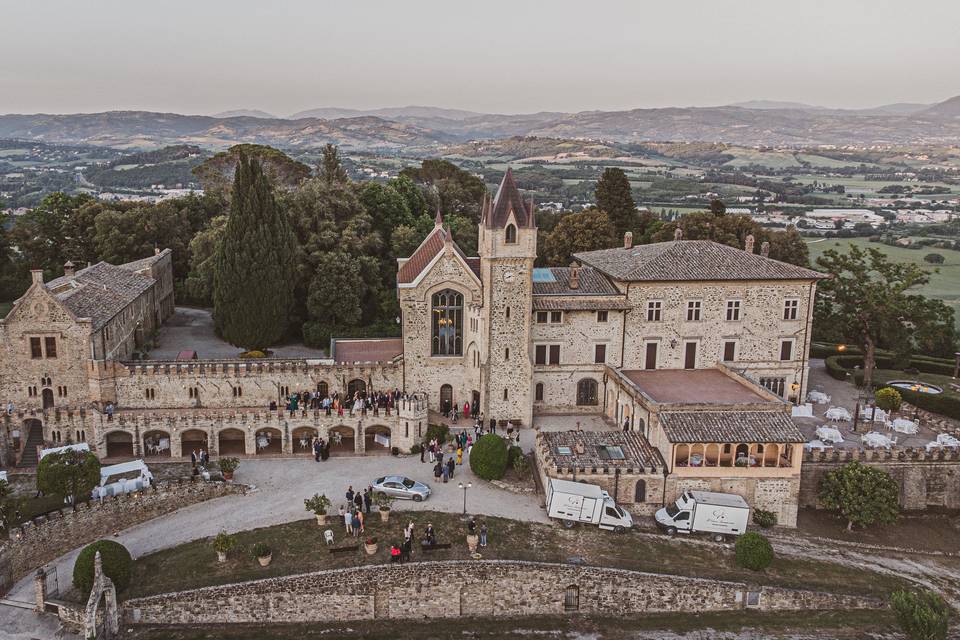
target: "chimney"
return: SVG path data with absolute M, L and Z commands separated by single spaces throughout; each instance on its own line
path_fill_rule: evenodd
M 68 260 L 63 266 L 64 272 L 64 276 L 69 277 L 74 277 L 75 271 L 74 264 Z
M 760 252 L 761 256 L 765 257 L 769 257 L 769 254 L 770 244 L 768 241 L 764 241 L 761 245 L 761 250 Z
M 42 269 L 32 269 L 31 272 L 32 284 L 38 284 L 43 285 L 43 273 Z
M 624 243 L 623 245 L 625 249 L 631 249 L 633 242 L 633 235 L 631 231 L 626 231 L 624 235 Z
M 572 290 L 575 290 L 579 288 L 579 271 L 580 267 L 577 262 L 573 262 L 570 266 L 568 287 Z
M 154 255 L 159 255 L 161 251 L 160 251 L 159 247 L 155 246 L 154 249 Z
M 678 241 L 682 240 L 683 233 L 682 229 L 678 226 L 675 230 L 674 235 L 674 241 Z
M 575 446 L 576 453 L 579 455 L 584 455 L 585 451 L 585 449 L 584 445 L 582 441 L 578 441 Z
M 754 247 L 755 237 L 751 234 L 746 235 L 744 250 L 749 253 L 753 253 Z

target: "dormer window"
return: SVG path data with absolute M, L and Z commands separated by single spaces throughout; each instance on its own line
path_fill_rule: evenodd
M 515 225 L 511 224 L 508 224 L 505 230 L 505 244 L 515 244 L 517 241 L 517 231 Z

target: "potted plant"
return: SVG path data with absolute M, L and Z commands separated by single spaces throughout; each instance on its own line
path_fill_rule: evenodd
M 381 519 L 382 522 L 388 522 L 391 508 L 390 506 L 394 499 L 393 497 L 381 492 L 375 493 L 375 501 L 378 506 Z
M 218 562 L 222 563 L 226 561 L 228 552 L 232 550 L 237 545 L 236 537 L 229 534 L 224 530 L 221 530 L 213 540 L 213 545 L 218 557 Z
M 331 506 L 331 501 L 323 494 L 314 494 L 312 497 L 304 500 L 305 508 L 316 516 L 318 525 L 322 525 L 326 524 L 326 516 L 328 508 Z
M 365 540 L 365 550 L 368 555 L 372 555 L 376 554 L 378 547 L 378 541 L 376 537 L 370 537 Z
M 262 542 L 257 542 L 253 547 L 252 554 L 263 568 L 269 565 L 272 559 L 272 550 L 268 545 Z
M 226 481 L 232 481 L 234 472 L 238 467 L 240 463 L 239 459 L 234 457 L 219 458 L 218 465 Z

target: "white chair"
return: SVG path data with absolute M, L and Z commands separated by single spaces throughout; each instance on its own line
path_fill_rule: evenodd
M 332 546 L 334 543 L 334 535 L 332 529 L 327 529 L 324 533 L 325 542 L 327 546 Z

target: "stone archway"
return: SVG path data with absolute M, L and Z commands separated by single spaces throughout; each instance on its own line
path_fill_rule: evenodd
M 106 458 L 134 458 L 134 444 L 133 435 L 125 431 L 113 431 L 106 434 L 105 438 L 106 454 Z
M 283 436 L 281 431 L 275 428 L 269 427 L 258 430 L 255 434 L 256 455 L 267 454 L 279 454 L 283 452 Z
M 355 432 L 353 428 L 345 425 L 339 425 L 329 429 L 328 433 L 329 439 L 329 447 L 330 455 L 353 455 L 356 451 Z
M 358 379 L 353 379 L 348 382 L 346 398 L 348 402 L 352 403 L 356 394 L 359 393 L 360 397 L 365 397 L 367 392 L 367 387 L 366 383 L 363 379 L 357 378 Z
M 119 618 L 116 591 L 113 581 L 103 572 L 101 555 L 97 550 L 94 561 L 94 577 L 93 586 L 86 604 L 84 620 L 84 633 L 86 638 L 92 638 L 109 640 L 118 636 L 119 632 Z M 97 614 L 102 607 L 102 616 Z
M 440 388 L 439 405 L 441 413 L 445 414 L 449 413 L 453 405 L 454 400 L 453 395 L 453 387 L 449 384 L 443 384 Z
M 313 455 L 313 450 L 312 446 L 313 440 L 317 437 L 318 433 L 317 429 L 310 427 L 298 427 L 293 429 L 292 434 L 292 449 L 294 454 L 304 454 Z
M 227 428 L 222 430 L 218 434 L 218 451 L 220 456 L 239 455 L 246 455 L 246 435 L 242 430 L 234 428 Z
M 387 427 L 383 425 L 372 425 L 365 428 L 364 433 L 364 439 L 365 453 L 372 455 L 388 455 L 391 451 L 391 430 Z
M 54 396 L 52 388 L 44 388 L 42 391 L 42 405 L 43 409 L 48 409 L 54 407 Z
M 143 438 L 143 447 L 144 457 L 171 457 L 171 438 L 170 433 L 162 430 L 152 430 L 144 433 Z
M 196 452 L 198 459 L 201 450 L 209 453 L 208 438 L 206 431 L 198 429 L 188 429 L 183 432 L 181 436 L 181 457 L 189 458 L 193 452 Z

